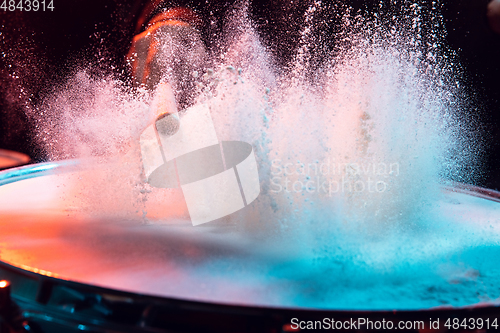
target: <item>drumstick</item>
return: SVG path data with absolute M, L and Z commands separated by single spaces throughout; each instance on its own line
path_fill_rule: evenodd
M 166 137 L 174 135 L 180 129 L 180 122 L 174 93 L 171 85 L 167 82 L 160 82 L 157 87 L 151 106 L 154 113 L 156 114 L 155 127 L 159 135 Z

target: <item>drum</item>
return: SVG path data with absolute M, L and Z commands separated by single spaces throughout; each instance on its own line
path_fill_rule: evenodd
M 24 165 L 29 164 L 30 160 L 29 156 L 26 155 L 18 152 L 8 150 L 0 149 L 0 170 L 4 170 L 5 169 Z
M 180 193 L 173 190 L 163 197 L 138 184 L 117 185 L 111 188 L 89 183 L 89 179 L 116 177 L 121 184 L 129 182 L 115 171 L 105 172 L 82 159 L 26 166 L 0 173 L 0 277 L 8 288 L 0 288 L 0 301 L 6 298 L 4 289 L 10 289 L 12 302 L 0 302 L 0 314 L 11 328 L 18 331 L 53 332 L 292 332 L 304 330 L 337 329 L 363 331 L 397 328 L 420 332 L 430 329 L 450 330 L 495 329 L 499 323 L 500 272 L 496 260 L 500 254 L 500 193 L 460 184 L 443 188 L 442 209 L 469 235 L 468 217 L 473 217 L 476 234 L 468 239 L 465 249 L 446 234 L 434 253 L 426 255 L 425 243 L 415 252 L 420 254 L 387 271 L 387 261 L 369 265 L 367 260 L 361 264 L 352 253 L 309 260 L 301 251 L 292 251 L 297 245 L 273 247 L 234 224 L 222 222 L 193 227 L 185 217 L 186 209 Z M 154 222 L 154 214 L 167 216 L 166 220 Z M 405 249 L 400 247 L 396 256 L 405 254 Z M 425 236 L 434 245 L 438 241 Z

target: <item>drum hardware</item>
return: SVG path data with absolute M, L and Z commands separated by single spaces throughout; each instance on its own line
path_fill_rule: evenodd
M 264 310 L 186 301 L 134 294 L 85 285 L 74 282 L 48 277 L 6 264 L 0 262 L 0 275 L 12 277 L 15 292 L 13 299 L 21 306 L 24 319 L 23 324 L 32 327 L 31 320 L 40 324 L 41 330 L 37 332 L 49 333 L 86 331 L 103 333 L 120 332 L 142 332 L 146 333 L 175 332 L 273 332 L 269 327 L 281 327 L 280 318 L 266 315 Z M 18 333 L 32 332 L 17 325 L 14 330 L 6 332 Z
M 6 280 L 2 280 L 0 283 L 0 332 L 11 333 L 39 332 L 35 329 L 36 325 L 32 325 L 22 314 L 22 312 L 18 305 L 11 299 L 11 286 L 10 282 Z

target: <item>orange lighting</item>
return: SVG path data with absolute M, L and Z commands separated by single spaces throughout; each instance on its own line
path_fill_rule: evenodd
M 9 282 L 5 280 L 1 280 L 0 283 L 0 288 L 4 288 L 8 286 L 9 284 Z

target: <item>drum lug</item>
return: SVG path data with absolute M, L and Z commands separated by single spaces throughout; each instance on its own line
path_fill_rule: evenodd
M 38 303 L 45 305 L 48 303 L 52 294 L 53 284 L 50 280 L 47 279 L 42 277 L 43 278 L 40 278 L 38 287 L 35 299 Z
M 91 308 L 95 310 L 105 316 L 112 315 L 113 311 L 103 303 L 103 298 L 99 295 L 86 295 L 75 290 L 67 287 L 60 288 L 71 295 L 75 300 L 62 304 L 61 305 L 64 310 L 69 312 L 74 313 L 81 310 Z
M 148 305 L 150 306 L 145 307 L 141 315 L 141 317 L 140 321 L 138 325 L 141 327 L 147 327 L 151 324 L 152 318 L 154 318 L 157 312 L 156 308 L 152 305 Z

